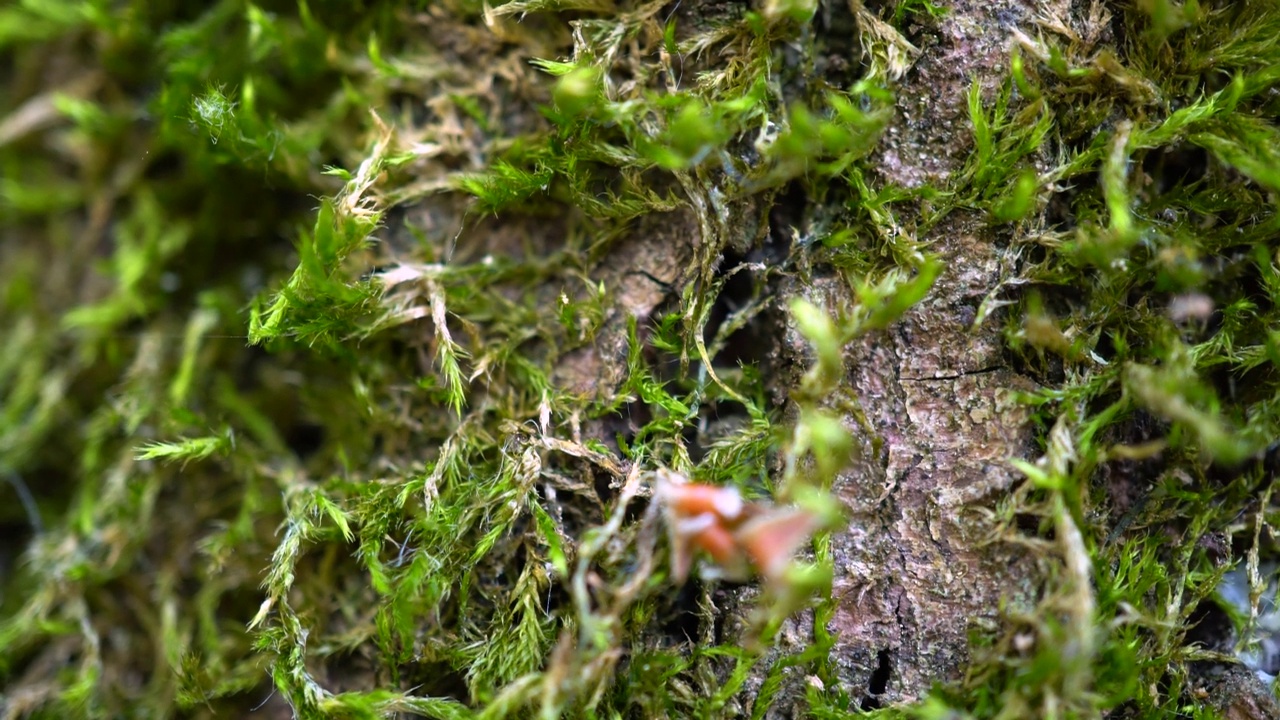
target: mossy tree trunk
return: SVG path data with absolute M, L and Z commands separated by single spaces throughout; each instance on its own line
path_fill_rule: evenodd
M 304 717 L 834 717 L 891 705 L 925 717 L 1158 716 L 1213 707 L 1245 717 L 1274 711 L 1261 658 L 1243 651 L 1267 588 L 1279 397 L 1280 12 L 1273 3 L 762 0 L 758 3 L 579 0 L 213 3 L 209 6 L 53 1 L 0 7 L 0 401 L 0 471 L 17 501 L 1 506 L 0 714 L 62 716 L 295 714 Z M 765 554 L 744 531 L 760 518 L 786 518 L 816 535 L 795 558 L 745 583 L 714 578 Z M 654 479 L 668 470 L 741 493 L 688 523 Z M 689 582 L 673 577 L 668 531 L 705 550 Z M 1229 583 L 1242 604 L 1213 595 L 1239 559 Z
M 836 638 L 831 652 L 844 688 L 865 709 L 922 698 L 935 683 L 958 679 L 972 658 L 970 646 L 974 634 L 995 633 L 1008 609 L 1032 609 L 1045 571 L 1025 549 L 1005 541 L 994 510 L 1022 480 L 1007 460 L 1036 454 L 1028 409 L 1018 398 L 1035 383 L 1020 373 L 1005 349 L 1001 313 L 987 314 L 1016 272 L 1007 230 L 989 221 L 984 211 L 956 210 L 916 238 L 920 248 L 941 258 L 943 269 L 928 296 L 894 324 L 845 346 L 845 375 L 829 406 L 841 412 L 855 441 L 854 462 L 837 480 L 833 490 L 850 512 L 848 527 L 831 536 L 837 606 L 826 627 Z M 967 98 L 976 83 L 990 99 L 1006 79 L 1013 29 L 1034 24 L 1033 10 L 1019 2 L 956 2 L 929 27 L 907 26 L 905 34 L 917 47 L 905 50 L 893 117 L 866 165 L 873 183 L 904 187 L 943 186 L 962 172 L 974 145 Z M 781 322 L 767 341 L 771 384 L 781 408 L 811 362 L 807 342 L 791 322 Z M 780 309 L 792 297 L 803 297 L 834 313 L 858 303 L 846 282 L 815 269 L 810 276 L 789 277 L 773 286 L 774 302 Z M 840 199 L 780 197 L 791 206 L 773 214 L 775 235 L 794 234 L 790 221 L 803 227 L 841 214 Z M 813 641 L 808 616 L 791 627 L 790 642 L 801 644 Z M 920 218 L 907 212 L 893 230 L 910 234 Z M 838 32 L 819 23 L 816 34 Z

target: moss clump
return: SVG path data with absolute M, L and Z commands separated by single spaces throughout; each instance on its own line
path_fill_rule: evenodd
M 888 117 L 884 78 L 875 72 L 848 87 L 805 81 L 812 61 L 785 58 L 784 42 L 812 46 L 811 5 L 673 16 L 654 4 L 624 8 L 513 3 L 499 7 L 220 3 L 197 13 L 143 3 L 110 10 L 88 2 L 5 9 L 0 25 L 14 72 L 4 91 L 41 121 L 11 115 L 0 161 L 9 169 L 4 218 L 18 239 L 6 247 L 4 322 L 17 329 L 0 366 L 6 385 L 2 466 L 18 490 L 34 488 L 35 512 L 5 517 L 30 543 L 20 570 L 7 577 L 0 642 L 10 710 L 55 715 L 230 714 L 274 701 L 306 717 L 410 712 L 441 717 L 569 712 L 703 714 L 732 701 L 762 653 L 700 631 L 696 649 L 670 618 L 706 616 L 710 590 L 696 584 L 682 594 L 668 582 L 646 471 L 661 465 L 827 510 L 820 488 L 840 468 L 841 433 L 814 400 L 836 380 L 820 371 L 799 399 L 806 410 L 788 435 L 778 424 L 757 369 L 730 360 L 734 335 L 764 316 L 770 278 L 795 266 L 782 256 L 722 267 L 722 256 L 760 254 L 771 200 L 791 182 L 818 190 L 856 169 Z M 900 314 L 927 289 L 932 265 L 912 259 L 866 288 L 866 312 L 837 324 L 808 323 L 822 348 Z M 830 580 L 820 561 L 762 599 L 751 630 L 766 644 L 780 621 Z M 744 305 L 721 298 L 737 277 L 751 279 Z M 646 242 L 648 255 L 614 273 L 609 265 Z M 823 662 L 817 650 L 780 661 L 776 669 Z M 49 79 L 39 74 L 50 52 L 67 68 Z M 852 245 L 833 242 L 832 257 L 859 258 Z
M 659 466 L 830 511 L 824 490 L 848 460 L 849 441 L 830 407 L 842 391 L 842 346 L 891 324 L 929 292 L 943 268 L 919 239 L 953 212 L 984 212 L 1018 263 L 977 312 L 975 323 L 1004 322 L 1010 353 L 1043 388 L 1028 396 L 1045 430 L 1044 460 L 1021 465 L 1029 481 L 992 513 L 996 536 L 1032 547 L 1050 579 L 1038 609 L 977 642 L 983 653 L 964 680 L 895 715 L 1169 714 L 1196 704 L 1193 663 L 1222 658 L 1190 644 L 1233 553 L 1268 554 L 1269 473 L 1256 458 L 1277 433 L 1276 392 L 1275 91 L 1280 14 L 1267 3 L 1102 6 L 1086 19 L 1047 18 L 1038 37 L 1020 36 L 1005 86 L 970 98 L 974 153 L 945 187 L 898 188 L 878 182 L 866 159 L 892 118 L 892 89 L 917 51 L 901 32 L 938 22 L 940 7 L 924 1 L 832 9 L 794 1 L 743 7 L 521 0 L 505 4 L 223 3 L 196 11 L 157 3 L 34 2 L 0 10 L 0 107 L 0 217 L 10 238 L 0 250 L 0 320 L 10 331 L 0 355 L 0 467 L 19 502 L 0 517 L 20 540 L 1 549 L 0 668 L 7 712 L 51 715 L 242 714 L 266 701 L 306 716 L 766 715 L 797 668 L 813 679 L 805 700 L 814 716 L 839 717 L 854 708 L 831 669 L 829 544 L 785 586 L 766 590 L 738 635 L 717 632 L 711 587 L 672 588 L 645 472 Z M 790 312 L 812 348 L 814 363 L 797 388 L 774 386 L 749 346 Z M 774 297 L 780 278 L 830 272 L 847 279 L 856 302 L 843 313 Z M 816 637 L 799 653 L 767 652 L 783 617 L 813 607 Z M 814 201 L 804 221 L 778 219 L 796 194 Z

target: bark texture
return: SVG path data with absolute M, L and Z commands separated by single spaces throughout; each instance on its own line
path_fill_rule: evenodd
M 954 212 L 920 240 L 947 265 L 931 293 L 896 325 L 847 346 L 845 386 L 865 417 L 847 417 L 846 426 L 857 440 L 856 463 L 837 481 L 835 492 L 851 511 L 849 527 L 833 538 L 839 609 L 829 628 L 838 638 L 834 651 L 849 695 L 863 698 L 863 708 L 918 699 L 936 682 L 958 678 L 969 658 L 970 633 L 994 631 L 1002 601 L 1026 607 L 1035 592 L 1038 568 L 1027 554 L 996 541 L 983 513 L 1019 480 L 1005 460 L 1034 452 L 1027 411 L 1015 398 L 1032 383 L 1005 364 L 998 317 L 973 327 L 980 305 L 1009 275 L 1000 238 L 977 213 Z M 920 49 L 919 57 L 897 87 L 897 113 L 875 157 L 883 181 L 910 187 L 942 183 L 960 168 L 970 147 L 966 95 L 975 80 L 988 89 L 1003 79 L 1008 60 L 1010 30 L 1031 20 L 1024 2 L 956 2 Z M 780 387 L 793 387 L 808 364 L 807 343 L 792 324 L 785 326 L 775 356 Z M 781 299 L 799 295 L 827 308 L 847 307 L 852 300 L 846 283 L 821 277 L 810 284 L 791 281 L 778 288 Z

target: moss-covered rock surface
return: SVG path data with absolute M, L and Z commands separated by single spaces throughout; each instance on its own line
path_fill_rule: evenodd
M 1273 1 L 761 0 L 265 1 L 21 0 L 0 6 L 0 715 L 7 717 L 744 717 L 1081 718 L 1274 716 L 1276 559 L 1272 489 L 1280 448 L 1280 10 Z M 683 584 L 671 576 L 668 511 L 653 490 L 658 469 L 738 490 L 751 501 L 799 506 L 819 530 L 785 572 L 739 584 L 717 579 L 711 557 Z

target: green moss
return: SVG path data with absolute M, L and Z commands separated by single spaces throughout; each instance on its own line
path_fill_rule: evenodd
M 832 408 L 860 412 L 841 386 L 843 345 L 893 323 L 928 294 L 944 267 L 917 239 L 953 212 L 978 212 L 1011 235 L 1015 270 L 986 301 L 976 322 L 1003 322 L 1010 354 L 1042 387 L 1027 397 L 1044 432 L 1044 459 L 1019 465 L 1029 480 L 992 512 L 996 535 L 1032 547 L 1049 578 L 1038 608 L 975 640 L 977 659 L 965 678 L 892 717 L 1088 716 L 1111 708 L 1146 717 L 1194 706 L 1192 627 L 1228 564 L 1205 549 L 1214 533 L 1261 551 L 1258 527 L 1240 530 L 1266 472 L 1255 460 L 1276 434 L 1278 156 L 1273 92 L 1280 79 L 1280 15 L 1267 3 L 1116 6 L 1117 49 L 1098 52 L 1067 32 L 1020 38 L 1007 79 L 988 99 L 976 82 L 968 99 L 975 151 L 945 187 L 905 189 L 873 183 L 866 161 L 891 119 L 892 85 L 914 48 L 894 28 L 937 22 L 939 7 L 924 1 L 854 11 L 867 61 L 863 77 L 838 87 L 815 75 L 810 2 L 677 13 L 657 4 L 512 2 L 407 8 L 388 3 L 223 3 L 195 12 L 177 4 L 27 3 L 0 10 L 0 48 L 7 62 L 0 107 L 27 107 L 35 122 L 0 119 L 0 216 L 12 238 L 1 251 L 0 471 L 36 508 L 0 510 L 0 521 L 30 542 L 20 571 L 5 577 L 0 667 L 11 707 L 48 716 L 245 713 L 271 695 L 303 717 L 417 715 L 444 717 L 767 714 L 791 671 L 811 678 L 806 698 L 814 717 L 843 717 L 858 707 L 836 684 L 824 619 L 833 615 L 829 540 L 815 539 L 816 563 L 765 589 L 747 619 L 750 648 L 716 642 L 707 587 L 671 587 L 657 506 L 646 501 L 645 471 L 661 466 L 801 504 L 838 526 L 827 488 L 848 459 L 849 438 Z M 829 266 L 847 280 L 855 304 L 832 313 L 800 300 L 789 307 L 816 360 L 797 388 L 792 422 L 771 413 L 767 378 L 732 360 L 731 338 L 766 318 L 773 279 Z M 649 309 L 651 325 L 621 311 L 637 292 L 608 267 L 659 216 L 700 238 Z M 761 219 L 788 187 L 822 203 L 781 267 L 720 266 L 766 244 Z M 807 607 L 817 614 L 815 642 L 791 655 L 768 652 L 783 617 Z M 589 395 L 562 373 L 576 362 L 611 382 Z M 689 645 L 666 628 L 683 612 L 706 635 Z M 736 272 L 755 273 L 748 302 L 728 303 Z M 1131 474 L 1140 502 L 1122 508 L 1116 476 Z M 1038 534 L 1014 529 L 1040 517 Z

